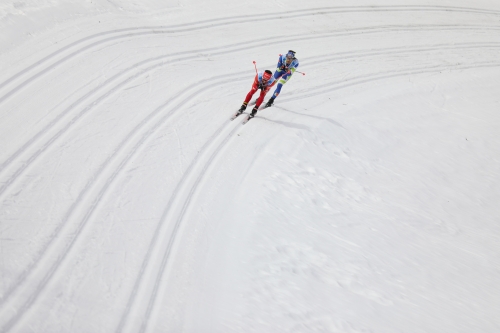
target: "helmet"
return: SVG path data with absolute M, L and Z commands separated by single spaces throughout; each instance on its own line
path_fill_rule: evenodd
M 272 76 L 272 72 L 269 70 L 265 70 L 265 71 L 262 76 L 262 79 L 266 81 L 268 81 Z
M 289 50 L 287 54 L 286 53 L 286 58 L 291 59 L 292 59 L 296 56 L 295 55 L 296 52 L 292 50 Z

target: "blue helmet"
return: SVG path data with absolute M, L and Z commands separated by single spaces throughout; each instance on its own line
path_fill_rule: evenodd
M 286 53 L 286 58 L 291 59 L 295 58 L 295 54 L 296 52 L 292 50 L 289 50 L 287 54 Z

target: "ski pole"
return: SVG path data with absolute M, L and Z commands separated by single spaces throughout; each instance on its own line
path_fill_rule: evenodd
M 258 74 L 257 68 L 256 65 L 256 61 L 253 61 L 254 66 L 257 74 Z

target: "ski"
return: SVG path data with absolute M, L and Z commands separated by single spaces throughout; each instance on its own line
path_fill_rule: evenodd
M 235 119 L 240 115 L 243 113 L 238 111 L 234 114 L 233 115 L 230 119 L 231 121 Z
M 250 115 L 247 115 L 243 121 L 242 124 L 243 125 L 245 124 L 251 119 L 255 117 L 250 117 Z

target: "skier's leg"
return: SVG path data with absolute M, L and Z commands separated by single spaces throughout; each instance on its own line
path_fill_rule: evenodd
M 257 100 L 256 101 L 255 108 L 259 108 L 263 101 L 267 92 L 265 90 L 261 90 L 260 94 Z
M 279 82 L 272 96 L 273 99 L 275 99 L 280 93 L 283 86 L 283 83 Z
M 273 75 L 274 79 L 276 80 L 280 78 L 282 76 L 283 72 L 282 70 L 276 70 Z
M 260 94 L 253 109 L 252 110 L 249 116 L 251 118 L 253 118 L 256 114 L 258 110 L 258 109 L 262 103 L 268 90 L 263 90 L 265 89 L 261 90 Z
M 271 97 L 266 104 L 266 108 L 267 107 L 271 106 L 274 102 L 275 98 L 279 95 L 283 86 L 288 80 L 291 76 L 287 76 L 289 77 L 279 79 L 277 86 Z
M 277 87 L 273 93 L 271 97 L 266 104 L 265 107 L 269 107 L 273 104 L 275 99 L 279 94 L 283 85 L 284 84 L 278 83 Z
M 252 88 L 246 96 L 246 97 L 241 107 L 240 108 L 239 112 L 242 113 L 246 108 L 249 102 L 254 94 L 257 90 L 257 87 L 252 87 Z
M 271 98 L 273 98 L 274 99 L 279 93 L 283 84 L 280 84 L 280 78 L 282 77 L 283 73 L 284 72 L 280 70 L 276 70 L 274 73 L 274 79 L 277 81 L 274 83 L 278 83 L 278 85 L 273 94 Z

